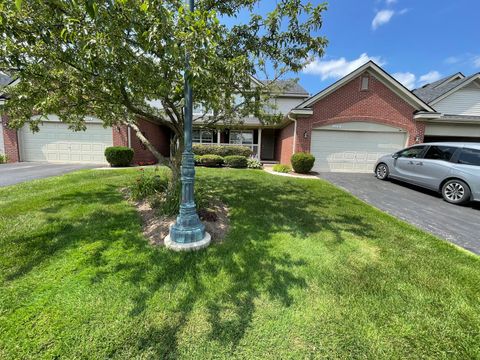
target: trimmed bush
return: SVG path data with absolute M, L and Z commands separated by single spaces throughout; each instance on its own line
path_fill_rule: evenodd
M 195 155 L 217 155 L 222 157 L 235 155 L 248 157 L 252 155 L 252 152 L 250 148 L 245 146 L 235 145 L 230 146 L 224 145 L 213 145 L 193 144 L 193 151 Z
M 7 162 L 7 156 L 2 154 L 0 154 L 0 164 L 3 164 Z
M 200 157 L 200 164 L 207 167 L 219 167 L 223 165 L 224 160 L 221 156 L 208 154 Z
M 104 154 L 109 164 L 113 167 L 125 167 L 130 165 L 133 159 L 134 153 L 133 149 L 126 147 L 116 146 L 118 147 L 107 147 Z
M 277 164 L 273 166 L 273 171 L 283 173 L 287 173 L 291 172 L 291 167 L 288 165 L 281 164 Z
M 263 169 L 263 165 L 262 164 L 258 159 L 252 157 L 247 159 L 247 167 L 250 169 Z
M 313 167 L 315 161 L 315 157 L 312 155 L 308 153 L 298 152 L 300 153 L 295 153 L 291 158 L 291 163 L 293 168 L 296 173 L 305 174 L 309 173 Z
M 225 166 L 233 168 L 247 168 L 248 162 L 247 163 L 247 158 L 245 156 L 232 155 L 224 157 L 224 162 Z
M 201 155 L 194 155 L 194 162 L 196 166 L 201 165 Z

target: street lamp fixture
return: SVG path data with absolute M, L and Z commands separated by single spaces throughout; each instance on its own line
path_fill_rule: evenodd
M 211 238 L 210 234 L 205 231 L 205 226 L 200 220 L 196 210 L 196 206 L 194 198 L 194 182 L 195 178 L 194 155 L 192 149 L 193 100 L 192 87 L 188 75 L 188 71 L 190 68 L 190 61 L 188 51 L 186 53 L 186 70 L 184 75 L 185 83 L 184 129 L 184 151 L 182 155 L 181 178 L 181 202 L 179 214 L 175 223 L 171 225 L 169 234 L 165 239 L 165 246 L 176 251 L 189 251 L 198 250 L 206 247 L 210 244 Z M 190 11 L 194 11 L 194 0 L 185 0 L 188 6 Z

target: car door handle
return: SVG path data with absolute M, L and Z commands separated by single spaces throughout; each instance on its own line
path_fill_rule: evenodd
M 423 166 L 423 162 L 417 162 L 416 165 Z

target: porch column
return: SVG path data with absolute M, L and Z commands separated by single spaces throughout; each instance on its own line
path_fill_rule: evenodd
M 261 127 L 258 131 L 258 160 L 261 160 L 261 152 L 262 136 L 262 130 Z
M 216 130 L 217 134 L 217 144 L 220 145 L 221 143 L 221 134 L 219 130 L 218 129 Z

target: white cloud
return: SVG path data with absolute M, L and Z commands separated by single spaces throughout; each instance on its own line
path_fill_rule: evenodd
M 387 5 L 391 5 L 397 3 L 397 0 L 387 0 L 385 1 Z
M 389 22 L 396 12 L 392 10 L 381 10 L 376 13 L 376 14 L 373 20 L 372 21 L 372 29 L 376 29 L 380 26 L 385 24 Z
M 409 10 L 408 8 L 405 8 L 401 10 L 397 13 L 400 15 L 403 15 L 407 13 Z
M 461 59 L 459 57 L 453 56 L 449 56 L 451 57 L 448 57 L 443 61 L 447 64 L 455 64 L 459 62 L 460 62 Z
M 340 59 L 324 60 L 316 59 L 305 67 L 303 70 L 304 73 L 309 74 L 320 75 L 322 81 L 330 78 L 337 79 L 342 77 L 357 69 L 359 67 L 371 60 L 381 66 L 386 63 L 379 57 L 370 57 L 367 53 L 363 53 L 356 59 L 349 61 L 343 57 L 339 58 Z
M 440 79 L 443 76 L 437 71 L 431 71 L 419 77 L 419 86 L 423 86 L 423 85 L 434 82 Z
M 406 87 L 411 90 L 411 89 L 415 88 L 416 84 L 416 78 L 415 74 L 408 72 L 398 72 L 391 75 Z
M 398 72 L 391 75 L 395 78 L 406 87 L 411 90 L 417 87 L 420 87 L 426 84 L 439 80 L 443 76 L 439 72 L 434 70 L 420 76 L 417 82 L 417 76 L 410 72 Z
M 479 68 L 480 68 L 480 56 L 476 56 L 478 57 L 474 58 L 473 63 L 474 67 Z

